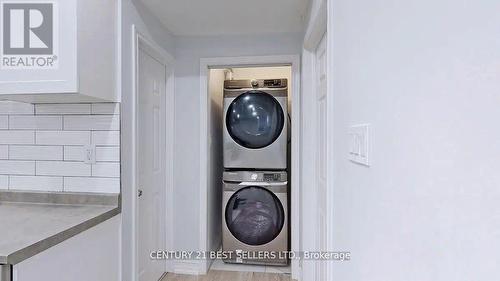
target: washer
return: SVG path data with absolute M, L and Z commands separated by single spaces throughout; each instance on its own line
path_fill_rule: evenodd
M 224 172 L 223 212 L 222 219 L 223 224 L 222 235 L 222 244 L 223 252 L 228 254 L 222 259 L 227 263 L 237 263 L 271 265 L 288 265 L 288 226 L 287 173 L 283 171 L 235 171 L 233 172 Z
M 269 169 L 282 170 L 287 168 L 288 115 L 287 104 L 287 79 L 267 79 L 263 80 L 225 80 L 224 85 L 224 108 L 223 161 L 225 169 L 250 169 L 265 170 Z

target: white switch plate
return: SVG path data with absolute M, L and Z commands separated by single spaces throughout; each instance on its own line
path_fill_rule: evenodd
M 157 80 L 153 80 L 153 93 L 157 95 L 159 94 L 159 87 L 158 82 Z
M 83 156 L 85 165 L 86 164 L 95 164 L 96 162 L 96 150 L 95 145 L 85 145 L 83 151 L 84 155 Z
M 350 127 L 349 132 L 349 159 L 353 162 L 364 165 L 370 166 L 370 124 L 361 124 L 359 125 L 355 125 Z

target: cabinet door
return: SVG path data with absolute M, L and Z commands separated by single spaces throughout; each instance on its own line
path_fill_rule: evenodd
M 54 280 L 89 281 L 119 281 L 120 271 L 120 214 L 90 229 L 24 261 L 18 264 L 13 266 L 13 281 Z
M 1 28 L 0 32 L 2 45 L 0 49 L 0 94 L 27 94 L 50 93 L 76 93 L 78 88 L 77 69 L 77 0 L 49 1 L 32 0 L 34 1 L 16 3 L 12 1 L 0 3 L 1 19 Z

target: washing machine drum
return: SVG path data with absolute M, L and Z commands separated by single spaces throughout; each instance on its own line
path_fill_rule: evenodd
M 238 191 L 229 199 L 225 212 L 226 223 L 228 228 L 234 237 L 245 244 L 255 246 L 267 244 L 276 238 L 283 228 L 285 217 L 283 206 L 277 197 L 271 192 L 261 187 L 253 186 L 249 186 Z
M 264 92 L 255 90 L 244 93 L 235 98 L 228 108 L 226 116 L 226 126 L 229 134 L 237 143 L 244 147 L 252 149 L 259 149 L 270 145 L 279 137 L 283 129 L 285 120 L 283 110 L 279 102 L 271 95 Z

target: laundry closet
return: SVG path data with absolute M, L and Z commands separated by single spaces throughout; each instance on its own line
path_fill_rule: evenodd
M 290 203 L 291 115 L 291 66 L 269 66 L 247 67 L 235 66 L 210 69 L 208 82 L 209 96 L 209 160 L 209 210 L 211 219 L 208 223 L 210 241 L 217 245 L 222 257 L 213 261 L 211 269 L 240 271 L 252 271 L 290 273 L 290 261 L 288 257 L 291 243 L 290 218 L 290 211 L 292 207 Z

